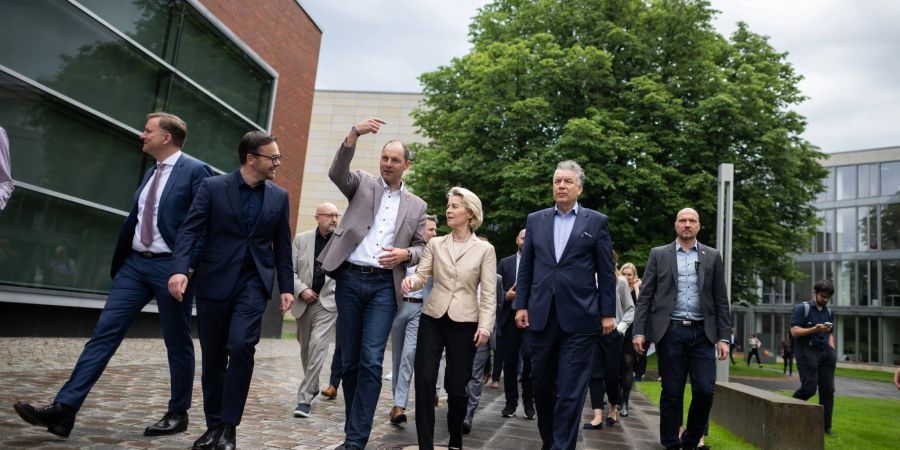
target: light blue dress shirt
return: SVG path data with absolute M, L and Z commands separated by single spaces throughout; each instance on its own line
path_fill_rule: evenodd
M 580 205 L 576 202 L 575 206 L 566 214 L 562 214 L 556 206 L 554 208 L 554 218 L 553 222 L 554 234 L 554 246 L 556 262 L 559 262 L 563 253 L 572 231 Z
M 676 305 L 672 313 L 671 318 L 675 320 L 685 320 L 698 321 L 703 320 L 702 312 L 700 307 L 698 278 L 699 270 L 699 253 L 697 245 L 686 251 L 675 241 L 675 247 L 677 264 L 678 268 Z

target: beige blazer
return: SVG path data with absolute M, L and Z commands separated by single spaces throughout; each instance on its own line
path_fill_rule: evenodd
M 300 297 L 300 293 L 306 289 L 312 287 L 313 281 L 314 256 L 315 250 L 315 233 L 319 232 L 315 228 L 296 235 L 293 241 L 293 267 L 294 293 L 296 300 L 291 309 L 292 315 L 296 318 L 300 318 L 308 306 Z M 336 312 L 335 295 L 335 280 L 326 275 L 325 282 L 319 294 L 318 302 L 328 311 Z
M 420 289 L 433 276 L 433 286 L 431 295 L 424 305 L 421 313 L 434 318 L 441 318 L 446 312 L 454 322 L 477 322 L 479 328 L 491 333 L 494 328 L 496 305 L 496 257 L 493 246 L 489 243 L 473 235 L 456 258 L 453 257 L 453 244 L 452 235 L 431 238 L 426 245 L 420 259 L 415 273 L 412 277 L 414 290 Z M 480 301 L 477 293 L 480 285 Z

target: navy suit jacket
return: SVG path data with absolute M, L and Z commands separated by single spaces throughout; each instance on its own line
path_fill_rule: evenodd
M 183 154 L 175 164 L 159 199 L 157 225 L 161 235 L 170 249 L 174 249 L 178 230 L 183 222 L 202 181 L 213 174 L 211 168 L 202 162 Z M 132 250 L 132 243 L 137 223 L 138 203 L 140 194 L 156 169 L 155 165 L 147 170 L 139 187 L 134 195 L 131 210 L 121 229 L 113 256 L 111 268 L 111 278 L 115 276 L 121 268 L 125 259 Z
M 503 324 L 513 316 L 513 304 L 515 300 L 511 301 L 506 301 L 505 297 L 506 293 L 516 282 L 516 254 L 502 258 L 499 262 L 497 272 L 502 278 L 502 290 L 498 290 L 497 295 L 498 299 L 497 320 L 497 329 L 500 330 Z
M 187 274 L 190 266 L 190 258 L 196 244 L 201 238 L 205 238 L 205 244 L 199 255 L 193 279 L 195 291 L 198 297 L 224 301 L 234 292 L 245 255 L 249 249 L 258 271 L 267 291 L 267 296 L 271 297 L 274 279 L 277 273 L 280 293 L 293 293 L 293 281 L 291 237 L 289 222 L 289 197 L 287 191 L 266 180 L 263 201 L 257 222 L 250 230 L 246 229 L 238 186 L 242 182 L 240 170 L 230 173 L 205 179 L 202 183 L 182 227 L 179 231 L 174 251 L 173 273 Z
M 601 316 L 616 317 L 616 283 L 612 258 L 611 240 L 606 216 L 596 211 L 580 207 L 569 238 L 558 264 L 555 257 L 553 225 L 554 207 L 529 214 L 526 225 L 526 234 L 519 266 L 515 305 L 515 309 L 528 309 L 529 330 L 540 331 L 546 326 L 550 311 L 551 303 L 555 304 L 557 319 L 562 330 L 568 333 L 596 333 L 602 331 Z

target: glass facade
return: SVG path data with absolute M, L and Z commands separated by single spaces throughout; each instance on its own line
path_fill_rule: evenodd
M 790 312 L 795 304 L 811 299 L 815 280 L 828 279 L 833 281 L 836 291 L 831 304 L 837 320 L 836 343 L 840 361 L 873 364 L 900 365 L 900 159 L 900 152 L 893 151 L 896 156 L 886 160 L 882 157 L 859 157 L 860 164 L 843 164 L 828 168 L 828 176 L 824 181 L 825 191 L 820 194 L 816 203 L 819 221 L 808 252 L 797 256 L 796 267 L 799 277 L 795 280 L 762 280 L 759 304 L 753 307 L 736 306 L 737 316 L 748 328 L 738 328 L 739 340 L 744 339 L 747 333 L 756 331 L 766 348 L 777 349 L 779 344 L 789 333 Z M 744 315 L 752 311 L 749 318 Z
M 232 170 L 238 165 L 236 145 L 246 131 L 267 129 L 277 75 L 230 37 L 230 33 L 185 0 L 31 0 L 6 2 L 0 7 L 0 102 L 0 123 L 9 134 L 13 177 L 18 184 L 8 206 L 0 215 L 0 289 L 7 286 L 102 294 L 108 292 L 110 259 L 122 222 L 132 206 L 134 193 L 151 161 L 141 150 L 139 136 L 149 112 L 166 111 L 180 116 L 188 123 L 188 138 L 183 149 L 186 154 L 205 161 L 219 172 Z

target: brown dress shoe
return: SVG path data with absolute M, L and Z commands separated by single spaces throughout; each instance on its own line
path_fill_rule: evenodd
M 398 406 L 391 407 L 390 416 L 390 423 L 397 425 L 407 422 L 407 417 L 404 409 Z
M 332 385 L 328 385 L 325 389 L 321 390 L 321 395 L 331 400 L 335 399 L 337 396 L 337 388 Z

